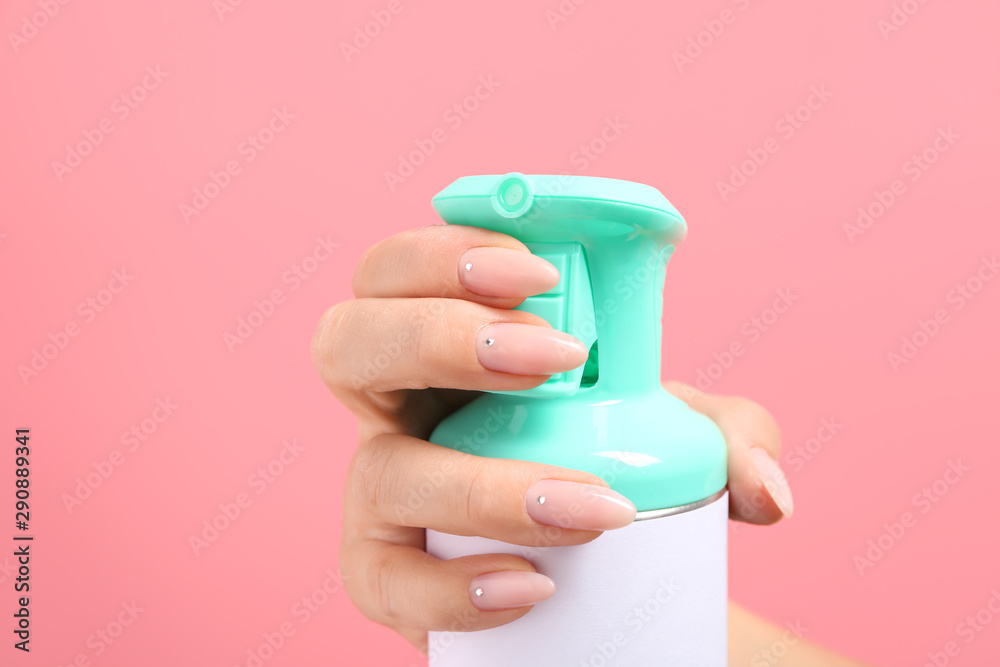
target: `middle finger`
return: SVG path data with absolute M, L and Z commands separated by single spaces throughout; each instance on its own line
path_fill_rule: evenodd
M 339 304 L 325 314 L 318 327 L 313 346 L 314 359 L 322 377 L 333 389 L 386 391 L 432 387 L 471 390 L 521 390 L 539 386 L 549 375 L 577 368 L 586 361 L 589 351 L 579 340 L 550 326 L 541 318 L 530 313 L 493 308 L 457 299 L 424 298 L 420 299 L 360 299 Z

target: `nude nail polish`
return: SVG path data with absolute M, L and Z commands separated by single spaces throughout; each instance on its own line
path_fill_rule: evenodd
M 793 515 L 793 502 L 791 490 L 786 478 L 778 463 L 763 449 L 759 447 L 752 447 L 750 454 L 751 460 L 757 473 L 758 478 L 778 507 L 787 518 Z
M 459 277 L 462 284 L 471 292 L 484 296 L 517 298 L 543 294 L 559 284 L 560 276 L 556 267 L 544 259 L 530 252 L 498 247 L 479 247 L 467 250 L 459 259 Z
M 480 575 L 472 579 L 470 586 L 470 597 L 474 606 L 481 610 L 500 610 L 534 605 L 551 597 L 555 591 L 555 583 L 549 578 L 537 572 L 523 571 L 502 571 Z
M 446 222 L 509 234 L 558 268 L 561 282 L 546 294 L 527 297 L 517 310 L 544 318 L 553 327 L 576 336 L 590 354 L 586 362 L 529 389 L 488 391 L 441 421 L 428 438 L 437 445 L 494 459 L 527 460 L 556 467 L 588 470 L 635 504 L 635 521 L 582 544 L 556 546 L 566 526 L 584 520 L 569 491 L 553 485 L 516 501 L 535 517 L 532 534 L 511 544 L 500 540 L 426 530 L 425 547 L 430 556 L 448 560 L 481 554 L 508 554 L 529 560 L 535 570 L 557 581 L 559 592 L 512 623 L 482 632 L 428 632 L 429 646 L 448 644 L 448 651 L 431 652 L 430 667 L 535 667 L 605 661 L 633 665 L 727 666 L 727 588 L 728 452 L 724 435 L 713 421 L 661 388 L 661 352 L 678 350 L 663 343 L 665 329 L 701 326 L 667 311 L 662 296 L 668 265 L 688 229 L 681 215 L 653 186 L 610 179 L 573 176 L 534 176 L 514 173 L 461 178 L 434 199 L 434 207 Z M 500 326 L 483 330 L 482 364 L 527 373 L 544 364 L 527 369 L 520 351 L 505 358 L 489 357 L 509 342 Z M 623 618 L 631 618 L 644 604 L 655 626 L 627 635 L 627 645 L 616 655 L 597 652 Z M 626 514 L 597 500 L 611 516 L 595 516 L 597 526 L 623 522 Z M 554 469 L 545 477 L 568 478 Z M 520 491 L 523 497 L 537 477 Z
M 526 511 L 535 522 L 569 529 L 602 531 L 625 527 L 633 522 L 636 516 L 636 509 L 633 503 L 619 493 L 600 486 L 561 480 L 548 479 L 536 482 L 529 489 L 526 496 Z
M 579 340 L 561 331 L 541 326 L 517 323 L 496 323 L 483 328 L 477 337 L 477 352 L 480 363 L 487 369 L 502 372 L 525 375 L 539 375 L 559 373 L 575 368 L 585 362 L 589 352 Z

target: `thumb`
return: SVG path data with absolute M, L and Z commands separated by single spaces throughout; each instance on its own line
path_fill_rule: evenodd
M 748 523 L 765 525 L 774 523 L 786 516 L 792 516 L 793 502 L 790 488 L 778 461 L 781 446 L 779 426 L 768 411 L 757 403 L 742 397 L 711 395 L 683 383 L 671 381 L 662 384 L 667 391 L 684 401 L 693 409 L 704 414 L 713 420 L 722 432 L 728 447 L 728 468 L 730 499 L 730 518 Z

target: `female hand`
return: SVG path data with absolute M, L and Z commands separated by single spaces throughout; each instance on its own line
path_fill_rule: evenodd
M 589 352 L 579 341 L 550 327 L 541 317 L 511 309 L 529 296 L 546 292 L 560 280 L 556 269 L 510 236 L 478 228 L 438 225 L 401 233 L 368 249 L 356 267 L 352 286 L 356 299 L 335 305 L 321 317 L 312 344 L 313 361 L 326 385 L 358 418 L 359 445 L 351 463 L 345 489 L 340 564 L 345 587 L 354 604 L 369 618 L 392 628 L 426 653 L 428 630 L 449 630 L 460 617 L 464 630 L 479 630 L 512 622 L 552 594 L 556 583 L 536 572 L 529 561 L 510 555 L 480 555 L 441 561 L 425 553 L 425 528 L 461 535 L 475 535 L 523 545 L 578 545 L 598 538 L 602 531 L 623 527 L 634 520 L 635 507 L 594 474 L 529 462 L 487 459 L 431 444 L 425 440 L 441 419 L 485 390 L 522 390 L 540 385 L 549 375 L 582 365 Z M 667 382 L 665 388 L 717 423 L 729 447 L 730 518 L 756 524 L 770 524 L 792 513 L 792 495 L 776 461 L 780 448 L 779 428 L 766 410 L 748 399 L 708 395 L 679 382 Z M 591 501 L 567 523 L 558 507 L 583 497 Z M 435 492 L 415 503 L 412 492 L 429 481 Z M 544 508 L 524 500 L 543 489 L 549 501 Z M 486 591 L 481 597 L 469 593 L 479 587 Z

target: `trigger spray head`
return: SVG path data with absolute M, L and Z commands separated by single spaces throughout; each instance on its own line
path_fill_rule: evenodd
M 446 223 L 479 227 L 510 235 L 555 266 L 560 274 L 560 282 L 545 294 L 529 297 L 517 309 L 538 314 L 553 327 L 577 337 L 591 352 L 586 364 L 577 369 L 554 376 L 537 388 L 515 393 L 541 397 L 568 396 L 593 386 L 647 385 L 655 375 L 658 379 L 660 323 L 664 269 L 675 245 L 685 238 L 687 227 L 679 213 L 657 189 L 643 184 L 607 178 L 559 175 L 537 176 L 514 172 L 503 175 L 461 177 L 433 198 L 433 206 Z

